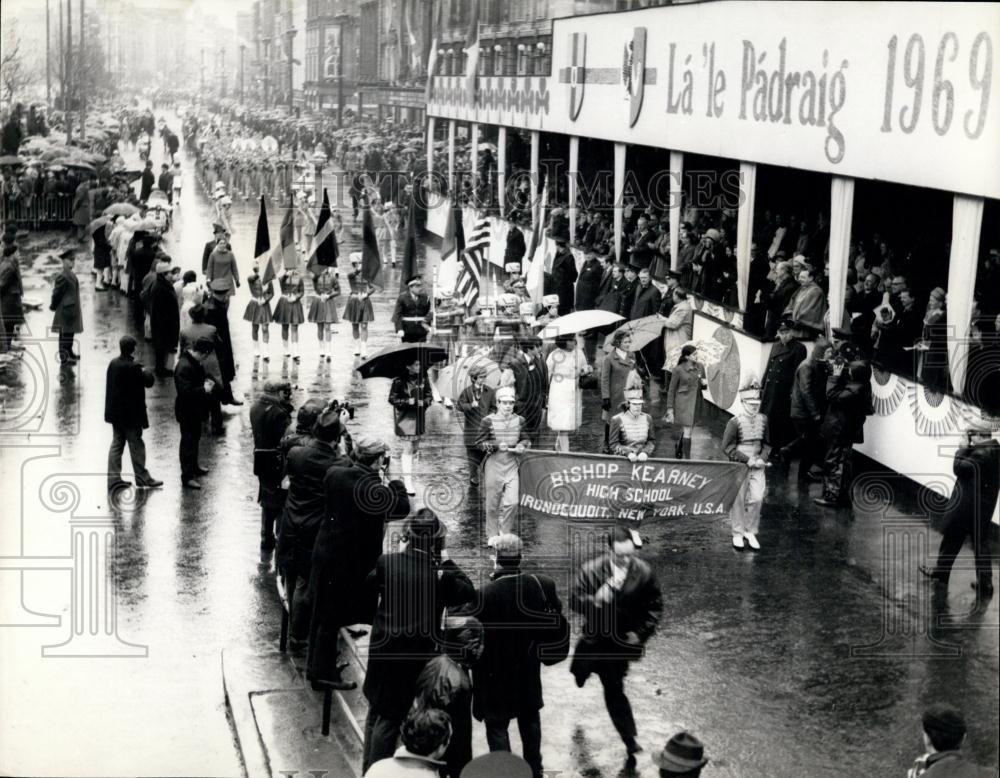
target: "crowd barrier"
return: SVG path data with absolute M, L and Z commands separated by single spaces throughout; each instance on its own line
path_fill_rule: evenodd
M 49 194 L 45 195 L 13 198 L 5 194 L 0 200 L 0 220 L 3 224 L 12 223 L 19 227 L 33 230 L 65 228 L 72 226 L 73 220 L 73 199 L 70 195 Z

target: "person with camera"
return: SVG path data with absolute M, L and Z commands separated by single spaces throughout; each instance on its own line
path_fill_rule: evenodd
M 369 707 L 365 724 L 362 773 L 373 763 L 394 753 L 400 729 L 415 696 L 418 678 L 426 663 L 437 654 L 442 614 L 445 608 L 456 607 L 471 602 L 476 593 L 468 576 L 449 558 L 445 547 L 446 529 L 432 510 L 424 507 L 406 522 L 399 551 L 381 555 L 367 579 L 370 592 L 378 597 L 373 623 L 367 668 L 363 689 Z
M 339 449 L 339 442 L 345 428 L 339 410 L 328 406 L 318 417 L 313 426 L 311 439 L 303 445 L 292 447 L 285 458 L 284 473 L 287 483 L 287 492 L 278 535 L 277 554 L 277 568 L 284 581 L 290 620 L 290 638 L 293 646 L 303 644 L 307 638 L 312 611 L 308 590 L 314 546 L 320 528 L 327 515 L 323 482 L 328 471 L 333 465 L 350 466 L 349 462 Z
M 607 535 L 608 551 L 583 565 L 570 593 L 570 608 L 584 617 L 583 635 L 577 643 L 570 669 L 578 687 L 583 687 L 591 674 L 597 674 L 603 686 L 605 703 L 613 724 L 626 747 L 628 761 L 634 764 L 635 755 L 643 750 L 637 739 L 637 731 L 631 706 L 623 688 L 630 662 L 642 657 L 645 644 L 656 630 L 662 613 L 662 598 L 657 579 L 650 565 L 636 556 L 636 550 L 642 544 L 636 531 L 617 525 Z
M 343 681 L 338 663 L 338 639 L 341 628 L 358 623 L 371 624 L 376 605 L 366 585 L 366 579 L 382 552 L 385 527 L 388 522 L 405 518 L 411 509 L 404 482 L 389 476 L 390 448 L 384 441 L 365 433 L 354 439 L 351 461 L 339 461 L 328 468 L 322 480 L 322 494 L 325 505 L 324 515 L 312 551 L 308 597 L 312 603 L 307 660 L 307 677 L 315 688 L 353 688 L 353 682 Z
M 274 527 L 280 517 L 285 501 L 285 493 L 281 486 L 284 463 L 279 446 L 291 420 L 291 384 L 284 381 L 269 381 L 264 384 L 264 389 L 251 406 L 249 414 L 254 443 L 254 474 L 258 476 L 259 485 L 257 502 L 261 507 L 261 550 L 272 550 L 275 546 Z

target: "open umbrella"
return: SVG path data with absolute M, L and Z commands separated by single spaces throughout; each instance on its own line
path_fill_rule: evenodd
M 664 369 L 671 369 L 677 365 L 682 347 L 689 345 L 693 345 L 697 348 L 690 358 L 705 367 L 717 364 L 721 359 L 726 346 L 716 340 L 705 340 L 697 341 L 693 340 L 671 349 L 666 355 Z
M 624 317 L 618 314 L 602 310 L 586 310 L 574 312 L 558 318 L 543 327 L 538 334 L 540 338 L 554 338 L 567 335 L 573 335 L 584 331 L 597 329 L 610 326 L 624 321 Z
M 152 191 L 147 199 L 147 207 L 151 208 L 160 207 L 166 208 L 170 205 L 168 195 L 161 190 L 157 190 Z
M 378 377 L 389 378 L 394 378 L 405 375 L 408 365 L 419 359 L 421 364 L 425 368 L 434 363 L 447 359 L 447 350 L 443 347 L 421 343 L 404 343 L 399 345 L 386 348 L 359 364 L 357 370 L 363 379 Z
M 68 168 L 87 171 L 88 172 L 97 172 L 93 165 L 84 162 L 73 160 L 63 160 L 58 163 Z
M 139 212 L 139 208 L 129 203 L 123 202 L 115 203 L 104 209 L 103 215 L 108 216 L 123 216 L 128 217 Z
M 261 149 L 267 153 L 275 153 L 278 149 L 279 145 L 276 139 L 271 136 L 266 136 L 261 143 Z
M 605 341 L 605 347 L 610 347 L 618 333 L 627 332 L 631 337 L 630 351 L 638 351 L 661 336 L 663 331 L 663 318 L 655 314 L 624 323 L 608 336 Z
M 44 162 L 50 162 L 65 156 L 69 151 L 63 146 L 57 147 L 49 148 L 40 154 L 40 159 Z
M 0 167 L 17 167 L 22 166 L 26 163 L 21 158 L 11 155 L 0 156 Z
M 104 226 L 109 222 L 111 217 L 107 216 L 102 216 L 91 221 L 87 228 L 87 234 L 93 234 L 98 229 Z

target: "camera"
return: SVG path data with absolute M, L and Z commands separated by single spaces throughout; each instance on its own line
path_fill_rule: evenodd
M 327 410 L 339 412 L 347 412 L 349 420 L 353 420 L 355 415 L 355 407 L 346 401 L 342 402 L 334 398 L 327 406 Z

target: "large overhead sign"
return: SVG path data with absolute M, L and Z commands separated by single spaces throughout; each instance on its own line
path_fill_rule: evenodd
M 544 109 L 504 115 L 501 119 L 537 129 L 865 178 L 874 178 L 1000 198 L 1000 3 L 795 2 L 731 2 L 725 1 L 559 19 L 553 23 L 553 73 L 543 87 L 549 94 Z M 432 97 L 430 114 L 470 120 L 497 121 L 476 106 L 437 103 Z

